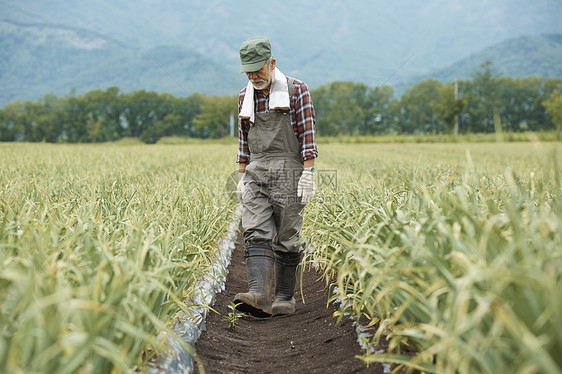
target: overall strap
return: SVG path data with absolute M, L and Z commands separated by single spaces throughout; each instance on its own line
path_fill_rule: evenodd
M 294 82 L 295 80 L 296 79 L 292 77 L 288 77 L 288 86 L 289 100 L 291 101 L 292 96 L 294 91 L 295 86 Z

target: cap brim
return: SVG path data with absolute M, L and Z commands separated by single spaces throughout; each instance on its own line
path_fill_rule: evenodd
M 262 61 L 249 64 L 242 64 L 241 66 L 240 73 L 255 72 L 261 69 L 267 59 L 266 59 Z

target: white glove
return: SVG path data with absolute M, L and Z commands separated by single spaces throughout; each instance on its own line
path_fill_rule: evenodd
M 297 194 L 301 199 L 301 203 L 306 205 L 311 201 L 315 194 L 314 173 L 309 170 L 304 170 L 299 180 L 298 185 Z
M 240 173 L 239 171 L 238 176 L 237 192 L 236 190 L 238 200 L 240 204 L 242 203 L 242 199 L 245 187 L 243 179 L 245 173 Z

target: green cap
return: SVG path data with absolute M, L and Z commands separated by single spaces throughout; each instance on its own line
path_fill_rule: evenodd
M 257 37 L 249 39 L 242 43 L 241 48 L 240 46 L 241 73 L 248 72 L 254 72 L 261 69 L 267 59 L 271 57 L 271 45 L 269 39 L 264 37 Z

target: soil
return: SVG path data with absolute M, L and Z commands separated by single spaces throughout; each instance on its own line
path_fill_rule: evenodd
M 232 331 L 229 327 L 229 323 L 221 319 L 231 311 L 228 307 L 237 292 L 247 292 L 247 285 L 245 265 L 243 258 L 243 242 L 239 233 L 229 268 L 225 291 L 217 295 L 217 300 L 213 308 L 222 315 L 210 312 L 206 320 L 206 329 L 195 344 L 195 349 L 203 364 L 206 373 L 341 373 L 383 373 L 383 368 L 379 363 L 366 367 L 362 361 L 354 356 L 362 354 L 357 338 L 354 324 L 351 319 L 344 319 L 338 323 L 333 314 L 338 308 L 332 304 L 327 304 L 329 293 L 325 281 L 320 279 L 320 274 L 310 269 L 305 269 L 302 280 L 304 304 L 300 292 L 301 286 L 297 283 L 297 310 L 293 316 L 284 316 L 261 319 L 240 318 Z M 194 372 L 198 373 L 196 365 Z

